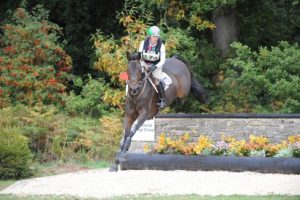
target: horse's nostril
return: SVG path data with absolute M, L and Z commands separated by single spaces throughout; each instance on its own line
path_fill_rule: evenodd
M 131 92 L 132 95 L 136 95 L 138 92 L 138 90 L 136 90 L 132 89 Z

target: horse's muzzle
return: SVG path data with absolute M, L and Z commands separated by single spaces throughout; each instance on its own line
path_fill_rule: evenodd
M 129 88 L 131 95 L 137 95 L 139 91 L 139 89 L 140 89 L 142 85 L 142 81 L 137 81 L 139 82 L 129 83 Z
M 134 89 L 130 88 L 130 92 L 132 96 L 133 94 L 133 96 L 138 94 L 138 90 L 139 88 Z

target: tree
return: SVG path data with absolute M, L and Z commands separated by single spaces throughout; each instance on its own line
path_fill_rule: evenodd
M 255 0 L 251 1 L 247 1 L 243 4 L 238 6 L 237 10 L 238 10 L 237 16 L 238 16 L 240 29 L 239 41 L 253 49 L 257 49 L 261 46 L 272 46 L 277 45 L 278 41 L 287 41 L 290 43 L 300 43 L 300 1 L 294 0 L 279 0 L 275 1 L 269 0 Z

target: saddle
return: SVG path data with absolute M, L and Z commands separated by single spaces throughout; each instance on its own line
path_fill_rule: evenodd
M 162 79 L 161 79 L 165 92 L 172 83 L 172 80 L 169 75 L 164 72 L 162 74 Z M 153 88 L 155 89 L 156 93 L 158 93 L 157 86 L 156 88 L 155 80 L 152 76 L 148 76 L 148 78 Z

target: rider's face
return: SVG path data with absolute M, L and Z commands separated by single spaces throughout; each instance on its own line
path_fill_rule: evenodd
M 159 37 L 157 36 L 151 36 L 150 39 L 151 44 L 156 44 Z

